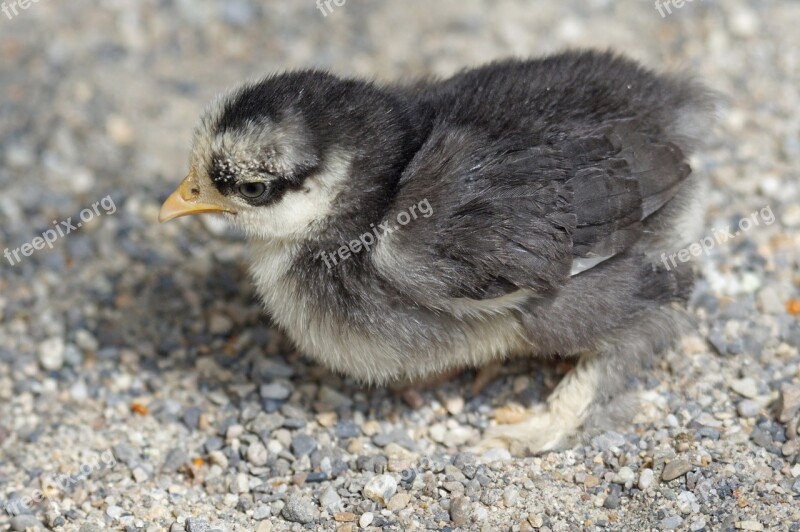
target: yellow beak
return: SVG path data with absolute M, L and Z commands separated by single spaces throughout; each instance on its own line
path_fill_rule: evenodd
M 200 200 L 200 189 L 196 183 L 194 173 L 190 173 L 181 183 L 177 189 L 169 196 L 162 206 L 159 215 L 159 221 L 163 223 L 182 216 L 206 213 L 216 213 L 229 212 L 229 209 L 217 204 L 209 202 L 204 202 Z

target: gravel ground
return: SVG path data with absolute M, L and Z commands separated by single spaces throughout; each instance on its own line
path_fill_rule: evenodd
M 749 0 L 689 2 L 663 18 L 650 1 L 348 1 L 324 16 L 310 0 L 288 2 L 155 0 L 41 1 L 0 18 L 0 248 L 21 246 L 66 220 L 53 245 L 13 264 L 0 256 L 0 505 L 0 529 L 109 530 L 436 530 L 800 530 L 800 464 L 797 427 L 800 404 L 799 188 L 800 146 L 800 2 Z M 155 220 L 160 203 L 184 174 L 191 129 L 202 107 L 215 92 L 247 77 L 295 66 L 322 65 L 343 73 L 389 79 L 429 73 L 447 75 L 461 67 L 508 55 L 537 55 L 570 46 L 612 47 L 657 68 L 688 68 L 727 96 L 727 110 L 711 146 L 693 164 L 712 178 L 708 228 L 743 225 L 740 234 L 697 259 L 703 275 L 691 302 L 698 328 L 634 384 L 643 406 L 631 424 L 568 451 L 519 460 L 497 451 L 479 457 L 465 452 L 502 404 L 541 402 L 566 368 L 515 360 L 479 396 L 470 394 L 470 373 L 422 394 L 422 405 L 412 409 L 390 391 L 360 387 L 307 362 L 262 315 L 243 267 L 244 242 L 208 220 L 185 220 L 160 227 Z

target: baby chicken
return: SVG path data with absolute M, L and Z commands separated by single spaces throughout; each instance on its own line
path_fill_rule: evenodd
M 513 355 L 581 357 L 544 404 L 532 409 L 519 423 L 489 427 L 482 446 L 506 445 L 516 453 L 536 453 L 564 446 L 583 430 L 606 426 L 620 411 L 615 401 L 644 356 L 663 350 L 680 333 L 680 310 L 694 282 L 691 266 L 668 256 L 697 238 L 703 217 L 703 181 L 691 171 L 686 159 L 708 131 L 714 100 L 703 86 L 683 77 L 659 75 L 613 53 L 566 52 L 537 60 L 507 60 L 464 71 L 446 80 L 424 80 L 409 84 L 383 85 L 312 70 L 284 73 L 242 86 L 215 101 L 204 114 L 195 133 L 189 174 L 162 206 L 160 221 L 196 213 L 220 213 L 248 236 L 252 278 L 267 310 L 304 353 L 334 370 L 370 383 L 420 379 L 458 368 L 479 367 Z

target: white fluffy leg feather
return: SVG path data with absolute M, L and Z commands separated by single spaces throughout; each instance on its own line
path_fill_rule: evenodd
M 598 384 L 599 370 L 596 357 L 585 355 L 580 360 L 577 366 L 566 375 L 548 398 L 546 405 L 538 405 L 529 410 L 530 415 L 518 423 L 492 426 L 486 432 L 482 441 L 478 446 L 478 451 L 499 447 L 509 448 L 513 455 L 535 454 L 560 448 L 576 434 L 584 423 L 587 412 L 594 399 Z

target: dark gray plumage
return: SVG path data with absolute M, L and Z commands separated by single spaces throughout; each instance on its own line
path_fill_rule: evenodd
M 273 76 L 227 94 L 206 113 L 196 133 L 191 174 L 183 186 L 183 210 L 165 205 L 164 219 L 193 212 L 221 211 L 251 237 L 253 276 L 267 308 L 302 350 L 333 369 L 373 382 L 419 378 L 453 368 L 480 365 L 511 355 L 560 356 L 582 355 L 579 364 L 540 409 L 520 424 L 491 428 L 484 444 L 510 444 L 516 452 L 536 452 L 561 446 L 582 427 L 601 424 L 611 414 L 611 403 L 643 356 L 661 349 L 677 336 L 679 319 L 669 303 L 684 301 L 694 281 L 689 265 L 666 268 L 659 259 L 693 240 L 702 220 L 700 179 L 691 173 L 687 160 L 709 124 L 713 100 L 703 87 L 685 78 L 657 75 L 611 53 L 569 52 L 537 60 L 509 60 L 466 71 L 444 81 L 428 80 L 409 85 L 383 86 L 309 70 Z M 427 204 L 425 212 L 387 234 L 374 229 Z M 368 233 L 375 236 L 373 245 L 352 249 Z M 350 256 L 330 261 L 344 245 Z

